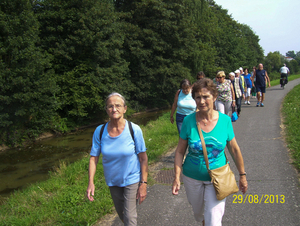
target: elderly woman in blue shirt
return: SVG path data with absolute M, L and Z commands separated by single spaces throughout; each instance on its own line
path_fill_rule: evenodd
M 117 212 L 124 225 L 137 225 L 137 213 L 136 208 L 137 202 L 142 203 L 146 197 L 147 193 L 148 157 L 147 157 L 145 144 L 142 131 L 138 125 L 131 123 L 133 131 L 133 135 L 131 135 L 130 126 L 129 122 L 124 118 L 127 108 L 124 97 L 118 93 L 112 93 L 107 97 L 106 104 L 106 111 L 110 119 L 108 123 L 98 126 L 95 131 L 93 137 L 92 146 L 90 154 L 89 171 L 89 181 L 87 191 L 87 196 L 90 201 L 94 201 L 94 195 L 95 191 L 94 178 L 95 173 L 100 154 L 104 155 L 102 161 L 106 183 L 109 187 L 112 198 Z M 103 132 L 100 137 L 101 128 Z

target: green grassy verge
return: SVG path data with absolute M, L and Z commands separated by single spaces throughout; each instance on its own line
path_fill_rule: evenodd
M 285 131 L 286 136 L 286 140 L 288 147 L 291 151 L 291 154 L 293 158 L 293 162 L 298 170 L 299 172 L 300 170 L 300 121 L 299 116 L 300 104 L 299 100 L 300 92 L 300 85 L 294 87 L 287 95 L 284 100 L 282 108 L 282 112 L 284 119 L 284 124 L 286 128 Z
M 50 174 L 50 179 L 44 182 L 36 183 L 21 191 L 17 191 L 6 200 L 2 200 L 0 208 L 0 225 L 18 225 L 22 226 L 31 225 L 92 225 L 106 214 L 112 212 L 113 203 L 110 197 L 109 190 L 105 183 L 101 161 L 99 161 L 95 178 L 95 183 L 96 189 L 94 202 L 89 202 L 85 196 L 88 180 L 88 172 L 89 156 L 83 157 L 83 159 L 72 164 L 61 163 L 59 168 Z M 178 132 L 175 124 L 171 124 L 169 118 L 170 113 L 166 113 L 156 121 L 150 122 L 145 126 L 141 126 L 146 144 L 149 163 L 153 163 L 164 153 L 177 144 L 178 140 Z
M 291 81 L 295 79 L 300 78 L 300 74 L 296 74 L 298 75 L 292 75 L 288 76 L 288 81 Z M 271 86 L 279 85 L 280 83 L 280 79 L 275 79 L 277 80 L 272 80 L 271 82 Z

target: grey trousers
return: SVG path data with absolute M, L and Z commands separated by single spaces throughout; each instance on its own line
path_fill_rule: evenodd
M 125 226 L 136 226 L 137 224 L 137 213 L 136 209 L 138 201 L 136 198 L 137 193 L 139 185 L 139 183 L 134 183 L 136 184 L 132 184 L 125 187 L 111 186 L 109 187 L 112 199 L 113 199 L 114 205 L 119 217 L 124 223 Z

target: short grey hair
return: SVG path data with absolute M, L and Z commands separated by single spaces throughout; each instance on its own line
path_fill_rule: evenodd
M 107 102 L 109 98 L 113 96 L 117 96 L 121 98 L 123 100 L 124 104 L 125 107 L 126 105 L 126 101 L 124 97 L 120 94 L 116 92 L 112 92 L 114 93 L 109 94 L 106 99 L 106 104 L 107 106 Z

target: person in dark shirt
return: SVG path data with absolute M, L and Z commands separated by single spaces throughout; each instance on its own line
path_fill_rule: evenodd
M 258 69 L 255 71 L 254 72 L 252 79 L 252 83 L 254 84 L 253 82 L 256 77 L 256 84 L 254 85 L 256 89 L 257 93 L 257 101 L 258 101 L 256 106 L 259 107 L 259 106 L 264 107 L 264 106 L 263 102 L 265 98 L 266 84 L 266 78 L 269 84 L 268 85 L 270 88 L 270 80 L 267 74 L 267 70 L 266 72 L 263 68 L 263 64 L 259 64 Z M 260 98 L 261 95 L 261 100 Z

